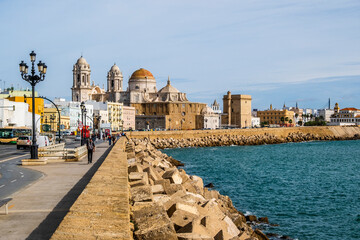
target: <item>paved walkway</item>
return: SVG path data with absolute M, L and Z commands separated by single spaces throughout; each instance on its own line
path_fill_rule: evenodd
M 74 202 L 90 180 L 105 158 L 110 150 L 107 141 L 96 145 L 96 150 L 93 156 L 94 159 L 92 164 L 87 164 L 87 157 L 83 158 L 80 162 L 58 163 L 53 163 L 41 166 L 31 166 L 27 167 L 44 173 L 44 177 L 27 187 L 12 195 L 13 200 L 10 203 L 9 215 L 4 215 L 4 208 L 0 209 L 0 240 L 20 239 L 49 239 L 60 223 Z

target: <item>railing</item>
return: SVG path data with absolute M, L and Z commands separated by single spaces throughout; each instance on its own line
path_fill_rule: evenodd
M 87 154 L 87 150 L 86 146 L 83 146 L 72 149 L 73 148 L 65 148 L 65 143 L 60 143 L 62 144 L 57 144 L 45 147 L 39 148 L 38 152 L 39 150 L 38 156 L 39 154 L 39 159 L 50 160 L 71 161 L 78 161 Z

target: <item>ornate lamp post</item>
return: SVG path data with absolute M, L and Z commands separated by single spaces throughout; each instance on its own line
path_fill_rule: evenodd
M 83 126 L 84 123 L 84 117 L 85 103 L 83 102 L 82 101 L 80 105 L 81 113 L 81 122 Z M 85 145 L 84 144 L 84 133 L 83 129 L 84 131 L 84 125 L 81 130 L 81 146 Z
M 36 54 L 33 50 L 30 54 L 30 58 L 32 65 L 31 71 L 31 75 L 28 74 L 28 68 L 27 64 L 22 61 L 19 65 L 22 79 L 30 83 L 32 87 L 32 136 L 31 155 L 31 159 L 38 159 L 38 146 L 36 143 L 36 136 L 35 115 L 35 85 L 41 81 L 45 80 L 45 76 L 47 69 L 47 67 L 44 62 L 43 64 L 40 60 L 38 64 L 37 63 L 39 74 L 40 75 L 35 75 L 35 66 Z
M 86 117 L 87 111 L 86 107 L 84 110 L 84 131 L 85 129 L 84 134 L 84 145 L 86 142 L 87 138 L 86 133 L 87 135 L 86 120 L 87 115 Z

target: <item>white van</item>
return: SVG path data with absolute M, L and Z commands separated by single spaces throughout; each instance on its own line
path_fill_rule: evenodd
M 42 147 L 49 146 L 50 144 L 50 142 L 48 136 L 38 136 L 37 139 L 37 143 L 38 147 Z

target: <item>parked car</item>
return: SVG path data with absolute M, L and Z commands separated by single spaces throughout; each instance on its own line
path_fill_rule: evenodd
M 17 149 L 24 148 L 24 149 L 29 148 L 30 148 L 30 147 L 32 143 L 32 137 L 30 136 L 20 136 L 19 138 L 18 136 L 17 145 Z
M 71 135 L 71 131 L 70 130 L 66 130 L 61 132 L 64 136 L 67 136 Z
M 24 149 L 29 148 L 32 144 L 32 136 L 21 136 L 18 138 L 17 145 L 17 149 L 24 148 Z M 36 144 L 39 146 L 37 147 L 42 147 L 49 146 L 50 144 L 49 138 L 46 136 L 37 136 L 36 141 L 37 139 Z
M 76 141 L 80 141 L 81 140 L 81 136 L 80 135 L 76 135 L 75 140 Z
M 38 135 L 37 140 L 38 147 L 43 147 L 51 145 L 50 141 L 48 137 L 49 136 L 39 136 Z

